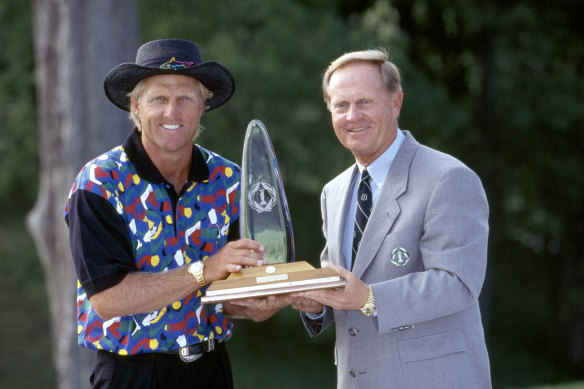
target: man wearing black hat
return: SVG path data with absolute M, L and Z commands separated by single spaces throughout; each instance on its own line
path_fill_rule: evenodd
M 105 94 L 117 107 L 129 111 L 136 127 L 123 144 L 103 154 L 85 165 L 74 182 L 65 210 L 65 219 L 69 227 L 71 249 L 78 277 L 77 300 L 79 345 L 98 351 L 97 365 L 90 380 L 93 388 L 233 388 L 231 369 L 224 342 L 232 335 L 232 324 L 225 316 L 232 316 L 263 320 L 273 315 L 278 308 L 258 301 L 256 306 L 234 306 L 229 303 L 201 306 L 200 299 L 207 285 L 247 266 L 264 265 L 263 248 L 258 242 L 238 238 L 239 192 L 240 170 L 237 165 L 193 143 L 200 131 L 199 122 L 202 114 L 223 105 L 234 92 L 234 79 L 226 68 L 215 62 L 203 62 L 197 45 L 187 40 L 165 39 L 145 43 L 138 51 L 135 63 L 124 63 L 111 70 L 104 81 Z

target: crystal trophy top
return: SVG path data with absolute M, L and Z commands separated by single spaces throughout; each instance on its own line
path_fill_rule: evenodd
M 294 262 L 294 243 L 291 219 L 276 157 L 266 127 L 258 120 L 252 120 L 248 125 L 244 141 L 242 161 L 240 215 L 240 236 L 259 242 L 265 247 L 264 256 L 268 264 L 274 264 L 290 262 Z

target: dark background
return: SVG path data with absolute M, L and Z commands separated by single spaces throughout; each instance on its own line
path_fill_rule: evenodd
M 323 240 L 320 230 L 319 192 L 324 184 L 352 162 L 352 156 L 336 141 L 320 90 L 321 75 L 330 61 L 346 51 L 386 47 L 403 74 L 404 103 L 399 126 L 412 132 L 419 141 L 460 158 L 482 177 L 491 208 L 489 265 L 481 302 L 495 388 L 509 388 L 573 382 L 584 379 L 584 190 L 583 157 L 584 47 L 583 2 L 575 0 L 542 1 L 414 0 L 379 1 L 319 0 L 165 1 L 137 0 L 141 42 L 166 37 L 188 38 L 200 44 L 204 60 L 215 59 L 232 71 L 237 83 L 236 94 L 226 106 L 203 117 L 206 130 L 197 142 L 239 163 L 245 128 L 254 117 L 267 124 L 280 166 L 294 224 L 297 258 L 317 264 Z M 0 4 L 0 119 L 0 253 L 4 271 L 0 272 L 1 326 L 0 388 L 52 387 L 54 376 L 50 358 L 50 337 L 43 274 L 23 221 L 37 195 L 38 168 L 35 105 L 35 88 L 30 3 L 18 0 L 3 0 Z M 264 323 L 236 322 L 235 334 L 230 343 L 236 381 L 243 387 L 334 387 L 333 329 L 315 339 L 308 339 L 295 312 L 286 309 Z

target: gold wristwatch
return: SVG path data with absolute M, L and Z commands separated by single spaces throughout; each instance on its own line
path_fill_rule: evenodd
M 204 277 L 203 271 L 204 269 L 204 265 L 203 261 L 198 261 L 191 263 L 188 267 L 188 272 L 194 277 L 201 288 L 207 285 L 207 283 Z
M 364 306 L 360 308 L 361 313 L 366 316 L 371 316 L 374 314 L 375 310 L 375 300 L 372 288 L 369 284 L 369 291 L 367 300 L 364 305 Z

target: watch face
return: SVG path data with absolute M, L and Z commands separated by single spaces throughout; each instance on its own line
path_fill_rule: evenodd
M 192 271 L 200 271 L 202 270 L 204 266 L 202 261 L 198 261 L 193 263 L 189 266 L 191 267 Z
M 207 284 L 204 278 L 204 273 L 203 275 L 204 268 L 204 264 L 202 261 L 198 261 L 189 265 L 188 270 L 189 273 L 193 275 L 200 287 L 202 287 L 206 285 Z

